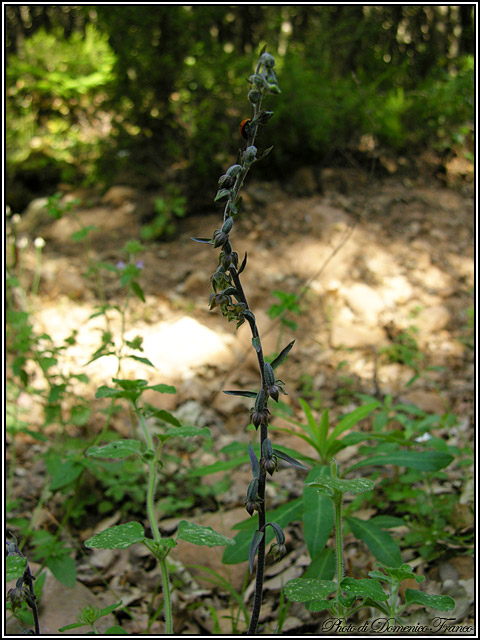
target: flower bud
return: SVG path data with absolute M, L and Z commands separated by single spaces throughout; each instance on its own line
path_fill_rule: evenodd
M 255 90 L 251 90 L 248 94 L 248 98 L 251 103 L 253 104 L 257 104 L 261 99 L 261 94 L 259 91 Z
M 226 174 L 227 176 L 235 178 L 241 170 L 242 169 L 241 165 L 237 164 L 230 166 L 227 170 Z
M 275 60 L 273 56 L 271 54 L 267 53 L 263 53 L 260 57 L 260 62 L 267 68 L 273 68 L 275 65 Z
M 244 153 L 244 158 L 245 164 L 249 165 L 253 163 L 255 161 L 257 152 L 257 148 L 255 146 L 251 145 L 251 146 L 247 147 Z

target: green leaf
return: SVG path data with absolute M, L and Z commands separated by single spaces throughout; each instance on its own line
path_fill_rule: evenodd
M 144 293 L 140 285 L 135 281 L 131 281 L 130 283 L 130 287 L 134 294 L 143 302 L 145 302 L 145 298 Z
M 206 428 L 201 428 L 190 426 L 185 426 L 181 427 L 173 427 L 166 430 L 165 434 L 171 437 L 189 437 L 200 436 L 211 437 L 210 429 Z
M 64 461 L 57 459 L 50 458 L 47 462 L 47 468 L 52 477 L 51 483 L 49 488 L 54 491 L 72 484 L 79 476 L 85 467 L 77 461 L 73 456 L 72 458 Z
M 105 631 L 105 635 L 128 635 L 128 632 L 120 626 L 116 625 L 110 627 Z
M 347 596 L 353 596 L 366 598 L 370 598 L 373 600 L 383 601 L 387 600 L 387 595 L 378 581 L 373 579 L 356 579 L 348 577 L 341 580 L 341 587 Z
M 226 548 L 221 561 L 225 564 L 234 564 L 248 560 L 250 544 L 253 530 L 258 528 L 258 517 L 252 517 L 247 520 L 234 526 L 234 528 L 243 528 L 235 537 L 235 546 Z M 276 509 L 269 513 L 269 518 L 280 526 L 284 528 L 289 524 L 300 519 L 303 505 L 301 498 L 297 498 Z M 265 533 L 266 546 L 275 537 L 272 528 L 268 527 Z M 248 526 L 248 529 L 244 528 Z
M 455 608 L 455 601 L 450 596 L 434 595 L 430 595 L 415 589 L 407 588 L 405 591 L 405 600 L 407 604 L 415 603 L 441 611 L 449 611 Z
M 143 526 L 139 523 L 135 521 L 111 527 L 85 541 L 86 548 L 111 549 L 125 549 L 135 544 L 143 541 L 145 537 Z
M 197 545 L 211 547 L 216 546 L 231 545 L 235 544 L 234 540 L 215 531 L 210 527 L 203 526 L 183 520 L 179 524 L 178 528 L 177 539 L 181 539 Z
M 46 564 L 56 579 L 64 585 L 71 589 L 75 586 L 76 578 L 76 566 L 74 561 L 68 554 L 54 557 L 52 556 L 46 559 Z
M 316 444 L 315 448 L 316 450 L 318 445 L 317 432 L 317 424 L 313 415 L 310 407 L 306 401 L 299 397 L 299 402 L 304 412 L 307 419 L 307 425 L 303 425 L 304 430 L 308 433 L 310 437 Z M 328 408 L 323 415 L 327 414 L 327 426 L 328 424 Z
M 382 528 L 393 528 L 401 526 L 405 526 L 405 521 L 401 518 L 396 517 L 387 515 L 378 515 L 380 516 L 375 516 L 370 519 L 370 522 Z
M 336 478 L 327 475 L 319 477 L 316 481 L 307 484 L 310 486 L 322 491 L 326 495 L 333 496 L 333 491 L 339 491 L 343 494 L 345 493 L 360 494 L 373 490 L 374 483 L 371 479 L 363 478 L 349 479 L 351 480 Z
M 329 548 L 325 548 L 314 558 L 313 558 L 303 577 L 320 579 L 333 580 L 336 570 L 336 562 L 335 551 Z
M 320 494 L 315 488 L 308 486 L 308 481 L 318 477 L 324 473 L 328 473 L 328 467 L 322 466 L 313 468 L 307 477 L 303 491 L 303 530 L 308 552 L 311 558 L 316 557 L 324 548 L 334 526 L 334 510 L 332 502 L 330 498 Z
M 272 368 L 274 369 L 278 367 L 285 359 L 287 357 L 295 342 L 295 340 L 294 340 L 288 344 L 280 353 L 271 363 Z
M 337 590 L 336 582 L 331 580 L 321 580 L 309 578 L 296 578 L 286 583 L 285 588 L 285 594 L 289 600 L 296 602 L 307 602 L 311 600 L 322 599 Z
M 176 427 L 180 427 L 182 426 L 180 421 L 168 411 L 162 409 L 155 411 L 152 415 L 156 418 L 172 425 Z
M 27 559 L 16 554 L 7 556 L 6 561 L 6 581 L 16 580 L 23 576 L 27 563 Z
M 333 442 L 340 434 L 356 425 L 359 421 L 363 419 L 379 406 L 381 402 L 375 401 L 373 402 L 359 407 L 347 415 L 338 422 L 328 439 L 329 444 Z
M 375 525 L 357 518 L 347 516 L 346 520 L 355 536 L 364 542 L 372 553 L 380 562 L 389 567 L 399 567 L 402 563 L 399 547 L 388 532 L 384 531 L 379 527 Z
M 214 199 L 214 202 L 216 202 L 225 197 L 229 196 L 230 194 L 230 190 L 226 189 L 219 189 Z
M 155 368 L 155 366 L 149 359 L 142 357 L 134 355 L 129 355 L 128 357 L 141 363 L 151 367 Z
M 225 471 L 244 464 L 249 462 L 249 458 L 247 454 L 230 460 L 224 461 L 219 461 L 210 465 L 194 469 L 189 473 L 190 477 L 200 477 L 208 475 L 215 473 L 219 471 Z
M 380 579 L 392 584 L 395 582 L 400 583 L 406 579 L 415 579 L 418 584 L 426 578 L 423 576 L 414 574 L 411 566 L 407 564 L 403 564 L 399 567 L 388 567 L 380 565 L 381 568 L 384 572 L 376 570 L 369 572 L 369 577 Z
M 150 389 L 158 392 L 161 393 L 175 394 L 177 389 L 173 386 L 164 384 L 156 384 L 158 385 L 147 386 L 146 389 Z
M 141 443 L 136 440 L 127 439 L 125 440 L 118 440 L 103 446 L 93 446 L 88 449 L 86 453 L 87 456 L 95 458 L 105 458 L 120 459 L 125 458 L 131 455 L 141 455 L 140 447 Z
M 249 552 L 249 569 L 250 575 L 253 571 L 254 561 L 259 546 L 264 536 L 264 532 L 257 530 L 255 532 L 250 545 Z
M 72 233 L 70 237 L 73 242 L 79 242 L 86 238 L 89 234 L 90 232 L 98 229 L 99 228 L 94 225 L 89 225 L 77 231 L 73 233 Z
M 435 451 L 420 451 L 422 452 L 402 450 L 395 452 L 386 454 L 378 453 L 352 466 L 349 470 L 367 466 L 392 464 L 422 471 L 437 471 L 447 466 L 454 460 L 454 456 L 447 453 Z

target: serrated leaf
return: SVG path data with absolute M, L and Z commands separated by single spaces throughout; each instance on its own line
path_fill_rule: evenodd
M 247 391 L 226 390 L 222 392 L 228 395 L 232 395 L 251 398 L 256 398 L 257 396 L 257 392 Z
M 209 429 L 205 427 L 201 428 L 190 426 L 182 426 L 180 427 L 173 427 L 166 430 L 165 434 L 171 437 L 190 437 L 199 436 L 210 437 L 211 434 Z
M 103 446 L 93 446 L 88 449 L 86 453 L 87 457 L 100 458 L 107 458 L 120 459 L 125 458 L 131 455 L 141 455 L 140 447 L 141 443 L 136 440 L 127 439 L 125 440 L 119 440 Z
M 272 368 L 274 369 L 278 367 L 285 359 L 287 357 L 295 342 L 295 340 L 294 340 L 288 344 L 280 353 L 271 363 Z
M 86 548 L 111 549 L 125 549 L 135 544 L 143 541 L 145 537 L 143 526 L 137 522 L 129 522 L 124 524 L 111 527 L 85 541 Z
M 415 603 L 441 611 L 449 611 L 455 608 L 455 602 L 451 597 L 440 595 L 429 595 L 419 590 L 407 588 L 405 591 L 405 600 L 407 604 Z
M 264 532 L 262 531 L 256 530 L 252 539 L 249 550 L 249 569 L 250 575 L 253 571 L 254 561 L 259 546 L 264 537 Z
M 399 466 L 411 468 L 422 471 L 437 471 L 447 466 L 454 460 L 454 456 L 447 453 L 435 451 L 410 451 L 403 450 L 385 454 L 380 453 L 372 456 L 350 467 L 350 470 L 366 466 L 393 464 Z
M 321 580 L 309 578 L 296 578 L 286 583 L 285 588 L 285 594 L 292 602 L 307 602 L 311 600 L 323 599 L 330 594 L 337 590 L 336 582 L 331 580 Z
M 348 577 L 341 580 L 341 587 L 347 596 L 353 596 L 366 598 L 370 598 L 373 600 L 383 601 L 387 600 L 387 595 L 378 581 L 374 579 L 356 579 Z
M 27 559 L 16 554 L 7 556 L 6 561 L 6 581 L 16 580 L 23 576 L 27 563 Z
M 316 481 L 309 483 L 309 486 L 325 491 L 326 490 L 333 495 L 333 491 L 339 491 L 343 494 L 346 493 L 359 494 L 367 492 L 373 489 L 374 485 L 374 481 L 364 478 L 351 479 L 349 480 L 324 475 L 318 478 Z
M 350 527 L 354 535 L 365 543 L 374 556 L 382 563 L 388 567 L 399 567 L 402 563 L 400 549 L 389 533 L 366 521 L 353 517 L 346 516 L 346 521 Z
M 183 520 L 179 524 L 178 529 L 177 538 L 190 542 L 197 545 L 211 547 L 215 546 L 232 545 L 236 544 L 234 540 L 215 531 L 210 527 L 203 526 Z

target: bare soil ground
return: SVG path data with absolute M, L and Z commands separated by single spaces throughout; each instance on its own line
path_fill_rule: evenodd
M 412 403 L 429 414 L 455 413 L 459 420 L 451 432 L 440 431 L 435 434 L 460 447 L 473 442 L 474 354 L 468 312 L 473 306 L 474 276 L 474 220 L 472 195 L 427 181 L 393 178 L 373 182 L 349 173 L 341 192 L 335 187 L 307 197 L 291 196 L 275 184 L 252 183 L 246 190 L 245 209 L 231 233 L 234 251 L 249 254 L 243 282 L 250 306 L 256 315 L 266 353 L 277 352 L 293 338 L 296 342 L 281 376 L 289 395 L 283 398 L 300 422 L 304 419 L 297 399 L 306 397 L 318 418 L 320 408 L 329 408 L 333 420 L 360 405 L 356 392 Z M 222 209 L 212 206 L 212 215 L 183 219 L 176 240 L 151 244 L 140 257 L 145 264 L 141 280 L 147 303 L 133 302 L 127 320 L 127 337 L 143 336 L 144 354 L 156 365 L 154 370 L 130 359 L 122 375 L 175 385 L 176 396 L 151 395 L 149 402 L 180 414 L 186 422 L 211 428 L 214 448 L 183 452 L 199 466 L 215 462 L 219 449 L 233 442 L 250 442 L 248 400 L 223 394 L 222 389 L 255 389 L 258 385 L 258 370 L 247 323 L 237 331 L 215 311 L 208 311 L 209 279 L 216 267 L 217 255 L 211 247 L 192 243 L 191 236 L 208 236 L 218 227 Z M 93 281 L 83 277 L 87 268 L 80 247 L 69 238 L 77 228 L 70 216 L 50 222 L 32 209 L 22 220 L 21 234 L 45 237 L 40 287 L 33 316 L 36 329 L 50 334 L 59 344 L 76 328 L 77 342 L 65 352 L 64 371 L 86 372 L 91 383 L 78 386 L 78 394 L 90 399 L 94 410 L 90 430 L 100 429 L 102 404 L 93 398 L 97 387 L 110 382 L 116 366 L 112 357 L 86 364 L 98 345 L 103 318 L 89 318 L 99 301 Z M 80 607 L 88 603 L 102 606 L 123 600 L 134 616 L 120 621 L 128 633 L 137 634 L 146 629 L 149 612 L 161 604 L 161 595 L 150 600 L 159 583 L 159 571 L 139 544 L 126 551 L 85 552 L 81 542 L 107 526 L 120 523 L 120 510 L 102 519 L 93 506 L 84 526 L 64 533 L 75 541 L 78 584 L 65 600 L 65 588 L 49 577 L 40 609 L 43 633 L 56 633 L 58 627 L 74 621 Z M 221 565 L 222 549 L 205 549 L 182 543 L 172 552 L 176 634 L 208 634 L 214 632 L 210 606 L 216 611 L 222 633 L 231 633 L 231 597 L 226 589 L 208 582 L 206 571 L 187 567 L 195 563 L 217 572 L 240 593 L 246 573 L 246 565 Z M 95 224 L 100 230 L 92 235 L 92 258 L 114 265 L 125 256 L 120 251 L 127 240 L 139 237 L 142 193 L 114 186 L 102 201 L 81 192 L 68 194 L 84 201 L 77 211 L 84 225 Z M 430 564 L 407 548 L 401 552 L 426 579 L 429 592 L 451 594 L 457 601 L 457 609 L 447 617 L 472 625 L 473 559 L 467 548 L 448 548 Z M 244 501 L 251 471 L 245 466 L 231 472 L 232 481 L 222 494 L 191 506 L 185 514 L 161 520 L 163 534 L 171 535 L 183 517 L 233 536 L 232 526 L 245 518 Z M 301 575 L 309 562 L 299 522 L 287 527 L 287 557 L 267 569 L 261 629 L 266 634 L 275 632 L 281 584 Z M 20 516 L 35 509 L 45 479 L 44 446 L 19 435 L 13 496 L 21 500 Z M 446 485 L 467 507 L 462 520 L 451 523 L 452 531 L 473 526 L 473 469 L 453 463 L 447 471 Z M 384 354 L 406 330 L 417 341 L 423 375 L 407 388 L 413 368 Z M 292 603 L 282 631 L 291 635 L 320 634 L 325 614 L 310 614 L 303 605 Z M 272 506 L 302 494 L 302 476 L 290 468 L 277 473 L 268 498 Z M 298 324 L 296 330 L 284 327 L 266 313 L 278 301 L 273 290 L 298 294 L 301 313 L 287 316 Z M 349 533 L 346 541 L 347 571 L 356 577 L 366 577 L 374 562 L 367 549 Z M 53 530 L 61 519 L 60 504 L 46 500 L 36 526 Z M 41 429 L 43 418 L 33 396 L 22 398 L 32 429 Z M 116 277 L 104 276 L 105 298 L 120 305 L 124 302 Z M 312 456 L 314 452 L 301 440 L 276 432 L 275 441 Z M 118 415 L 114 426 L 122 438 L 133 435 L 127 415 Z M 32 278 L 34 254 L 26 252 L 24 278 Z M 425 611 L 412 611 L 411 624 L 429 619 Z M 120 330 L 119 315 L 110 313 L 113 334 Z M 242 596 L 250 612 L 252 580 Z M 151 633 L 163 633 L 161 618 L 151 627 Z M 206 484 L 221 480 L 222 473 L 202 479 Z M 80 428 L 72 427 L 72 437 L 82 435 Z M 376 513 L 371 509 L 359 517 L 368 518 Z M 345 454 L 350 459 L 356 455 L 350 447 Z M 245 630 L 242 615 L 238 630 Z

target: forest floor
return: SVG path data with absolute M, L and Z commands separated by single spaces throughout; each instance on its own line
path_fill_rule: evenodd
M 472 314 L 474 295 L 474 232 L 473 195 L 427 180 L 392 177 L 372 181 L 341 170 L 323 192 L 301 197 L 270 183 L 252 183 L 245 188 L 244 211 L 234 226 L 231 241 L 240 258 L 249 253 L 242 283 L 258 324 L 265 354 L 277 353 L 292 339 L 296 343 L 280 374 L 288 394 L 282 397 L 298 422 L 306 421 L 298 400 L 306 399 L 318 419 L 326 407 L 333 422 L 362 403 L 357 392 L 418 407 L 430 420 L 432 434 L 461 451 L 473 446 L 474 355 Z M 213 444 L 182 445 L 167 464 L 160 491 L 167 515 L 160 520 L 162 535 L 173 535 L 180 520 L 185 518 L 235 537 L 234 525 L 248 517 L 243 504 L 251 473 L 248 465 L 195 478 L 196 486 L 178 484 L 176 496 L 167 496 L 182 465 L 191 470 L 225 459 L 224 446 L 250 442 L 248 399 L 222 394 L 222 389 L 257 389 L 258 369 L 247 322 L 237 331 L 215 310 L 209 312 L 210 277 L 217 267 L 217 251 L 191 241 L 191 236 L 209 236 L 219 225 L 221 207 L 212 206 L 212 214 L 182 219 L 178 236 L 173 241 L 152 243 L 142 252 L 143 270 L 139 280 L 147 301 L 130 303 L 125 337 L 143 336 L 144 355 L 155 365 L 155 370 L 131 359 L 123 362 L 121 375 L 176 386 L 176 395 L 152 394 L 145 399 L 156 407 L 175 412 L 184 423 L 210 428 Z M 39 292 L 32 315 L 35 331 L 48 333 L 59 344 L 76 329 L 76 343 L 64 351 L 63 370 L 89 375 L 89 384 L 79 383 L 75 393 L 92 403 L 89 433 L 96 434 L 102 428 L 104 402 L 93 397 L 98 386 L 110 384 L 117 368 L 113 356 L 87 363 L 99 345 L 104 317 L 90 317 L 99 302 L 93 283 L 84 277 L 86 266 L 80 244 L 71 242 L 71 234 L 78 229 L 69 214 L 56 221 L 44 219 L 34 208 L 21 220 L 20 233 L 45 238 Z M 159 569 L 140 544 L 125 551 L 87 551 L 82 542 L 106 527 L 145 517 L 140 503 L 136 514 L 125 513 L 120 504 L 102 516 L 91 503 L 80 522 L 69 522 L 62 535 L 73 549 L 79 580 L 65 599 L 65 587 L 49 576 L 39 608 L 42 633 L 55 634 L 60 626 L 72 623 L 83 605 L 105 606 L 121 600 L 132 616 L 122 614 L 121 625 L 131 634 L 143 633 L 153 610 L 161 604 Z M 427 578 L 421 587 L 432 593 L 453 595 L 456 609 L 439 615 L 472 626 L 474 560 L 472 554 L 473 467 L 459 456 L 432 483 L 433 496 L 455 495 L 445 535 L 428 558 L 419 553 L 419 544 L 402 547 L 402 559 Z M 212 583 L 211 569 L 234 589 L 251 612 L 253 582 L 246 563 L 222 565 L 223 548 L 204 548 L 180 542 L 171 554 L 175 634 L 232 633 L 232 613 L 239 610 L 227 587 Z M 91 257 L 113 266 L 126 257 L 121 251 L 126 241 L 140 237 L 139 193 L 119 185 L 97 200 L 79 191 L 68 195 L 84 200 L 76 212 L 84 225 L 95 224 L 99 230 L 91 235 Z M 62 500 L 42 492 L 47 477 L 43 453 L 56 436 L 54 424 L 43 429 L 48 443 L 38 443 L 26 435 L 18 434 L 12 498 L 20 501 L 15 517 L 34 512 L 42 495 L 42 507 L 35 511 L 36 528 L 54 531 L 62 516 Z M 302 575 L 309 562 L 300 521 L 286 527 L 288 554 L 279 562 L 267 566 L 264 603 L 260 622 L 262 634 L 275 633 L 282 584 Z M 305 473 L 282 466 L 269 485 L 267 510 L 301 496 Z M 291 603 L 281 632 L 291 635 L 320 634 L 327 613 L 310 613 L 301 603 Z M 345 541 L 346 575 L 365 578 L 376 562 L 364 544 L 347 532 Z M 20 398 L 32 430 L 43 428 L 43 411 L 32 394 Z M 274 442 L 314 457 L 316 452 L 300 438 L 272 430 Z M 125 302 L 114 273 L 104 272 L 105 299 L 120 306 Z M 128 438 L 136 431 L 127 414 L 118 413 L 112 424 L 119 437 Z M 282 297 L 298 304 L 284 316 L 291 326 L 267 313 Z M 380 512 L 398 514 L 394 507 L 382 509 L 371 498 L 355 515 L 366 520 Z M 424 624 L 436 615 L 416 606 L 407 617 L 408 624 Z M 23 278 L 32 279 L 36 255 L 25 251 Z M 337 454 L 339 464 L 356 460 L 358 444 Z M 119 336 L 121 316 L 109 311 L 112 334 Z M 69 438 L 86 437 L 85 427 L 70 427 Z M 101 499 L 101 485 L 90 478 L 90 491 Z M 373 618 L 371 610 L 363 609 L 354 624 Z M 168 501 L 185 501 L 185 510 L 173 511 Z M 100 631 L 115 622 L 112 614 L 99 623 Z M 161 615 L 149 632 L 163 633 Z M 271 424 L 291 427 L 284 418 L 276 417 Z M 243 615 L 239 615 L 238 632 L 246 630 Z M 372 429 L 368 418 L 355 428 Z M 400 538 L 406 531 L 392 529 L 392 536 Z M 432 513 L 424 526 L 435 526 Z M 366 467 L 364 476 L 379 471 Z M 85 627 L 68 633 L 86 633 Z

